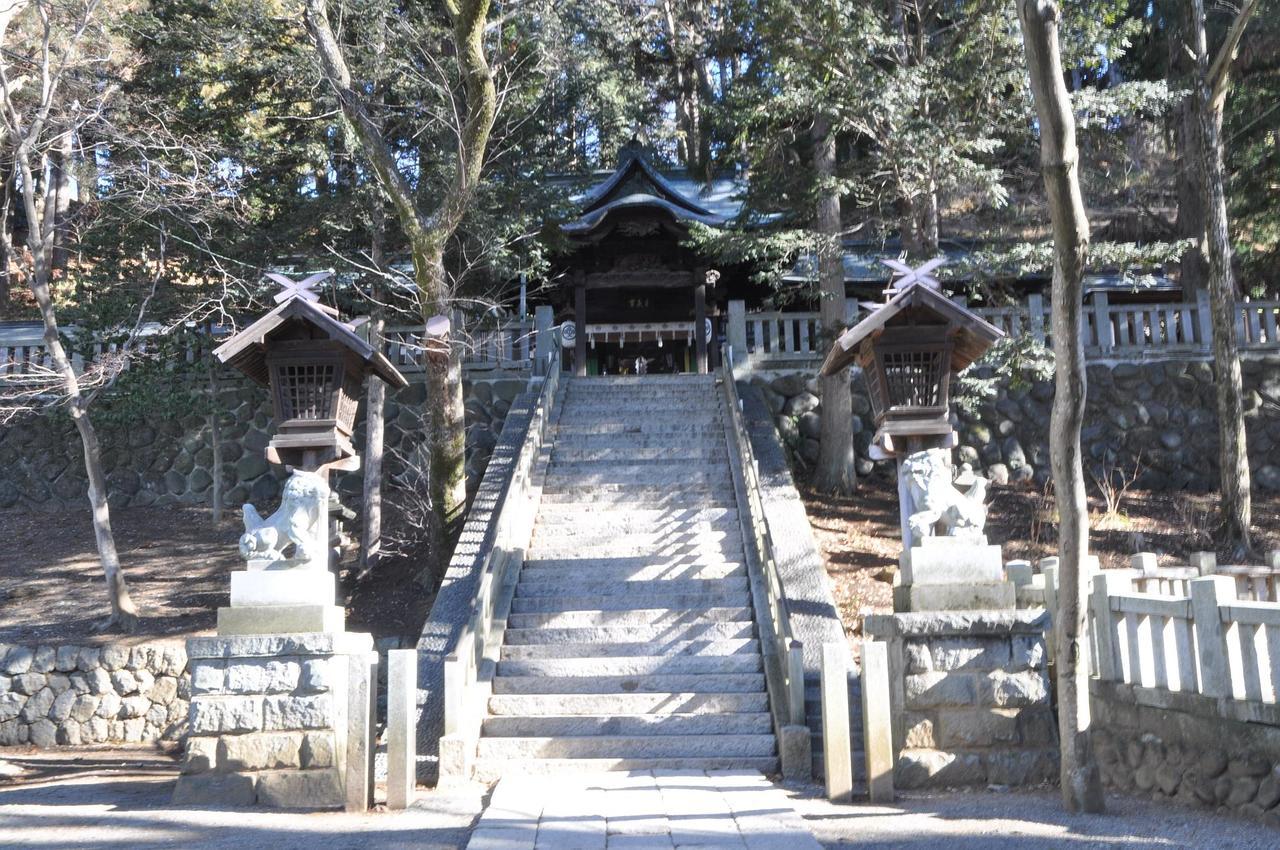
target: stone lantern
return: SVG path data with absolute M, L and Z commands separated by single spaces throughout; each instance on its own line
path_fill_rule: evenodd
M 264 518 L 252 504 L 243 505 L 244 529 L 238 544 L 247 565 L 230 575 L 230 606 L 218 609 L 218 636 L 193 638 L 187 641 L 192 687 L 186 759 L 174 793 L 174 803 L 365 809 L 372 803 L 377 657 L 370 634 L 348 632 L 330 561 L 333 541 L 329 471 L 359 469 L 359 458 L 351 442 L 362 383 L 371 376 L 398 388 L 407 385 L 403 375 L 310 290 L 326 273 L 298 282 L 269 274 L 284 286 L 276 307 L 217 348 L 213 354 L 270 391 L 277 426 L 266 452 L 268 459 L 290 470 L 278 509 Z
M 270 390 L 277 428 L 266 451 L 268 461 L 315 472 L 356 468 L 359 462 L 351 442 L 360 395 L 366 377 L 371 375 L 397 388 L 408 385 L 404 377 L 390 362 L 337 316 L 336 312 L 303 296 L 294 295 L 227 341 L 213 353 L 222 361 L 238 369 L 256 383 Z
M 822 376 L 835 375 L 855 363 L 865 371 L 876 427 L 871 448 L 873 458 L 897 460 L 901 526 L 904 550 L 894 587 L 896 610 L 957 610 L 1013 607 L 1013 586 L 1004 580 L 999 546 L 988 546 L 984 533 L 986 481 L 966 468 L 957 477 L 951 469 L 951 449 L 958 443 L 950 421 L 950 387 L 953 376 L 981 357 L 1004 333 L 976 314 L 940 293 L 937 281 L 922 272 L 903 268 L 909 273 L 888 291 L 889 300 L 836 340 L 821 369 Z

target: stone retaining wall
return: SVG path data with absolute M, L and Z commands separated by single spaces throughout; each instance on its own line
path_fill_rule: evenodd
M 1217 487 L 1216 378 L 1211 362 L 1171 358 L 1160 361 L 1089 365 L 1086 419 L 1082 435 L 1086 459 L 1095 472 L 1142 470 L 1139 486 L 1155 490 L 1210 489 Z M 961 441 L 954 457 L 997 483 L 1032 481 L 1040 485 L 1049 479 L 1048 427 L 1054 388 L 1050 380 L 1021 387 L 998 386 L 996 396 L 972 413 L 961 411 L 952 419 Z M 1255 484 L 1263 490 L 1280 491 L 1280 464 L 1274 457 L 1280 442 L 1280 357 L 1255 355 L 1243 358 L 1248 444 Z M 793 454 L 809 465 L 817 460 L 820 429 L 820 383 L 813 373 L 759 372 L 749 379 L 761 390 L 783 438 Z M 852 410 L 859 475 L 869 475 L 876 466 L 867 455 L 874 428 L 865 377 L 856 366 L 850 370 L 853 393 Z M 990 368 L 977 370 L 980 378 L 994 375 Z
M 1051 704 L 1044 630 L 1048 618 L 1042 612 L 985 612 L 923 613 L 868 616 L 865 627 L 866 635 L 888 642 L 889 673 L 894 721 L 895 785 L 902 788 L 1035 784 L 1057 776 L 1057 731 Z
M 98 425 L 111 506 L 143 506 L 179 503 L 206 503 L 211 499 L 214 472 L 211 427 L 206 416 L 169 416 L 120 426 Z M 87 488 L 79 439 L 68 417 L 57 411 L 24 419 L 0 427 L 0 508 L 63 510 L 84 508 Z M 221 419 L 222 479 L 225 504 L 234 508 L 248 501 L 260 506 L 276 502 L 286 475 L 262 456 L 273 427 L 270 401 L 265 390 L 242 380 L 222 393 L 226 409 Z M 475 380 L 466 385 L 467 473 L 469 486 L 477 486 L 512 402 L 527 382 L 513 378 Z M 388 453 L 411 450 L 420 432 L 426 385 L 417 381 L 387 398 L 385 443 Z M 359 493 L 361 484 L 359 473 L 339 476 L 338 487 L 344 494 Z M 364 405 L 360 405 L 355 445 L 364 445 Z
M 112 644 L 104 646 L 0 645 L 0 746 L 30 745 L 40 747 L 177 741 L 185 734 L 191 685 L 185 673 L 187 657 L 183 642 L 160 642 L 134 645 Z
M 1161 691 L 1095 680 L 1091 684 L 1094 719 L 1094 746 L 1104 785 L 1127 792 L 1151 795 L 1152 799 L 1233 812 L 1280 828 L 1280 724 L 1280 707 Z

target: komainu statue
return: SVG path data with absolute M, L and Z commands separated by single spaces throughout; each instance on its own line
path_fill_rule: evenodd
M 987 512 L 985 502 L 989 480 L 975 474 L 966 467 L 954 481 L 949 461 L 950 449 L 935 448 L 914 453 L 903 459 L 901 472 L 906 484 L 906 493 L 909 497 L 908 522 L 912 545 L 921 545 L 923 538 L 937 536 L 955 537 L 978 543 L 985 543 L 984 529 Z
M 294 470 L 284 487 L 281 505 L 275 513 L 264 519 L 252 505 L 247 503 L 243 507 L 245 531 L 239 542 L 240 554 L 249 562 L 249 569 L 329 569 L 329 487 L 321 476 L 313 472 Z

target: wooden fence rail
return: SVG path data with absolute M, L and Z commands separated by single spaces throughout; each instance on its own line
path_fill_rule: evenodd
M 1218 565 L 1212 553 L 1194 553 L 1190 565 L 1158 566 L 1155 554 L 1143 553 L 1133 556 L 1130 569 L 1092 570 L 1089 613 L 1094 673 L 1102 680 L 1149 688 L 1269 705 L 1277 704 L 1280 693 L 1280 603 L 1276 599 L 1276 586 L 1280 576 L 1280 552 L 1272 552 L 1266 566 Z M 1056 559 L 1043 559 L 1040 574 L 1033 576 L 1029 562 L 1015 560 L 1007 565 L 1007 576 L 1015 583 L 1019 607 L 1043 607 L 1055 611 L 1057 598 Z

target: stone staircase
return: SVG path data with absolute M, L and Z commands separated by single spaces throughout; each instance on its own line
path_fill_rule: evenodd
M 642 378 L 576 378 L 568 380 L 531 543 L 516 588 L 477 753 L 477 777 L 490 780 L 505 774 L 583 769 L 752 769 L 776 773 L 778 764 L 724 432 L 722 402 L 713 376 L 646 376 Z

